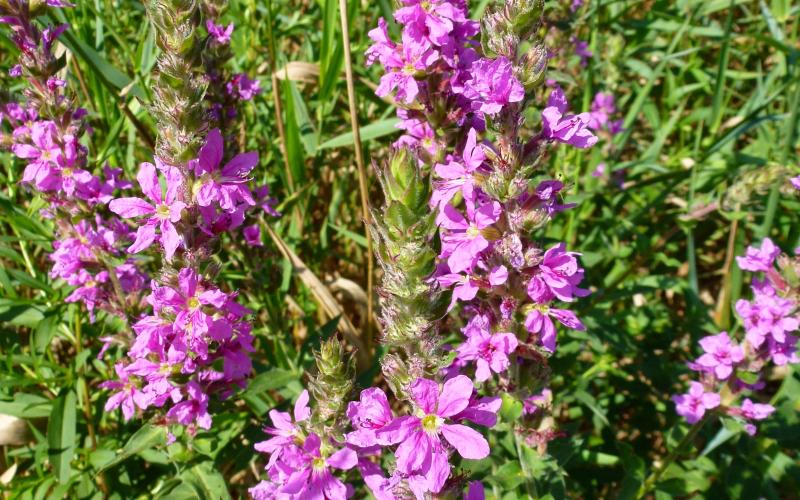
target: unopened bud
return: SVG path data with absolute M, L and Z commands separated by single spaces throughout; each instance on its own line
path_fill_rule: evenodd
M 533 45 L 522 58 L 520 66 L 515 68 L 516 77 L 523 86 L 526 92 L 530 92 L 543 82 L 547 65 L 547 51 L 543 45 Z

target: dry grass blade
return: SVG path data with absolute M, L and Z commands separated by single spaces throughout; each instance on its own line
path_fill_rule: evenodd
M 294 271 L 301 280 L 311 291 L 317 302 L 330 319 L 339 317 L 338 329 L 352 346 L 356 348 L 356 356 L 360 368 L 369 366 L 370 358 L 357 331 L 339 304 L 328 289 L 323 283 L 290 248 L 283 239 L 267 226 L 266 230 L 284 257 L 288 259 L 292 265 Z
M 319 65 L 316 63 L 297 61 L 291 61 L 282 68 L 275 71 L 274 74 L 275 78 L 282 80 L 288 80 L 301 82 L 315 84 L 319 81 L 320 69 Z

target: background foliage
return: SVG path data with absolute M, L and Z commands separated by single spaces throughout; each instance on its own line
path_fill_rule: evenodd
M 741 329 L 730 310 L 747 285 L 731 259 L 751 243 L 768 234 L 787 252 L 800 245 L 797 194 L 781 191 L 780 179 L 797 170 L 800 89 L 798 5 L 788 0 L 593 0 L 573 14 L 567 2 L 547 2 L 545 38 L 554 55 L 549 76 L 562 84 L 575 106 L 587 110 L 596 91 L 614 92 L 626 131 L 586 152 L 566 148 L 548 159 L 549 168 L 569 184 L 569 199 L 579 206 L 550 226 L 550 236 L 581 252 L 593 294 L 577 305 L 588 331 L 561 333 L 559 354 L 552 361 L 556 419 L 563 436 L 551 443 L 546 456 L 526 448 L 518 458 L 507 431 L 520 408 L 504 407 L 491 458 L 472 467 L 491 495 L 504 498 L 525 498 L 524 482 L 534 478 L 538 493 L 562 497 L 632 497 L 653 464 L 667 456 L 687 430 L 668 398 L 686 387 L 686 361 L 696 355 L 696 339 L 723 329 Z M 108 394 L 96 386 L 111 375 L 112 365 L 96 360 L 100 338 L 121 328 L 111 317 L 91 324 L 77 306 L 63 303 L 69 288 L 47 277 L 45 255 L 51 250 L 52 226 L 37 214 L 43 203 L 19 186 L 22 165 L 8 154 L 0 157 L 0 413 L 24 419 L 25 425 L 2 436 L 2 484 L 12 498 L 239 497 L 256 482 L 264 461 L 251 447 L 260 440 L 268 409 L 288 406 L 302 389 L 303 374 L 312 364 L 311 351 L 347 317 L 362 336 L 366 329 L 366 254 L 343 65 L 343 52 L 337 0 L 235 0 L 223 20 L 236 22 L 233 43 L 235 69 L 257 75 L 265 91 L 248 108 L 239 138 L 244 148 L 261 154 L 256 180 L 269 182 L 284 214 L 260 250 L 229 241 L 218 257 L 225 288 L 240 291 L 246 306 L 256 311 L 256 376 L 235 402 L 216 409 L 212 431 L 164 448 L 164 429 L 102 411 Z M 91 162 L 122 167 L 129 174 L 152 154 L 153 122 L 146 109 L 156 51 L 152 29 L 138 1 L 88 0 L 54 13 L 71 26 L 65 35 L 68 79 L 89 112 L 94 131 L 90 139 Z M 777 411 L 751 440 L 732 422 L 709 424 L 666 472 L 656 494 L 658 498 L 697 495 L 710 498 L 789 498 L 800 489 L 800 374 L 797 368 L 771 374 L 769 391 Z M 364 67 L 363 52 L 379 16 L 391 18 L 391 0 L 348 2 L 359 117 L 366 158 L 380 161 L 395 133 L 394 107 L 373 95 L 380 69 Z M 0 36 L 0 89 L 17 94 L 19 81 L 6 77 L 17 49 Z M 586 40 L 594 55 L 582 69 L 570 37 Z M 473 17 L 479 19 L 489 0 L 470 1 Z M 361 374 L 362 387 L 368 385 L 375 367 Z M 321 304 L 326 293 L 335 297 L 334 306 Z M 373 182 L 372 200 L 381 201 Z

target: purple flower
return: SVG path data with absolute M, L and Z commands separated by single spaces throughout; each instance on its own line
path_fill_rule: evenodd
M 598 130 L 608 125 L 610 120 L 610 116 L 616 112 L 614 95 L 609 93 L 598 92 L 593 99 L 590 115 L 590 120 L 587 126 L 594 130 Z
M 367 448 L 378 445 L 387 445 L 386 441 L 378 437 L 377 432 L 395 419 L 393 415 L 386 395 L 380 388 L 370 388 L 362 391 L 358 402 L 349 402 L 347 410 L 347 415 L 351 422 L 354 431 L 346 434 L 345 438 L 348 444 L 362 448 Z
M 371 66 L 377 59 L 385 68 L 393 64 L 397 56 L 397 46 L 390 38 L 388 34 L 386 21 L 382 16 L 378 21 L 378 26 L 368 32 L 368 36 L 374 43 L 366 50 L 366 65 Z
M 741 408 L 730 408 L 729 413 L 733 415 L 740 415 L 746 419 L 751 420 L 763 420 L 769 417 L 776 409 L 771 405 L 767 404 L 754 403 L 749 398 L 745 398 L 742 403 Z M 757 430 L 755 425 L 749 422 L 744 425 L 745 430 L 750 436 L 754 436 Z
M 244 101 L 250 100 L 262 91 L 259 80 L 249 79 L 247 75 L 243 73 L 233 76 L 230 82 L 226 83 L 226 88 L 229 95 Z
M 732 344 L 727 332 L 722 332 L 719 334 L 705 337 L 698 342 L 706 353 L 696 360 L 696 364 L 703 369 L 713 373 L 720 380 L 724 380 L 728 378 L 737 364 L 741 362 L 745 356 L 744 350 L 738 345 Z
M 186 384 L 187 399 L 178 403 L 169 410 L 166 415 L 168 421 L 175 422 L 185 425 L 196 423 L 198 427 L 208 430 L 211 426 L 212 419 L 208 411 L 208 396 L 203 390 L 198 383 L 192 380 Z
M 482 315 L 475 315 L 463 330 L 468 339 L 458 347 L 459 359 L 476 362 L 476 368 L 475 377 L 477 381 L 482 382 L 490 378 L 492 372 L 501 373 L 508 369 L 509 363 L 508 355 L 514 351 L 518 344 L 517 338 L 511 333 L 492 333 L 489 328 L 489 317 Z
M 398 470 L 406 474 L 425 476 L 427 490 L 436 493 L 440 491 L 450 474 L 448 455 L 441 438 L 454 447 L 463 458 L 479 460 L 489 456 L 489 445 L 480 433 L 464 425 L 446 423 L 448 418 L 453 418 L 468 407 L 474 388 L 472 381 L 465 376 L 459 375 L 445 382 L 441 390 L 436 382 L 426 379 L 417 379 L 410 387 L 413 401 L 417 409 L 416 414 L 396 418 L 393 422 L 378 431 L 376 436 L 392 444 L 400 443 L 395 453 Z
M 447 311 L 451 311 L 458 301 L 468 302 L 475 298 L 480 288 L 481 281 L 474 278 L 468 275 L 464 275 L 456 273 L 445 273 L 435 277 L 438 284 L 444 288 L 449 288 L 455 285 L 452 292 L 451 302 Z
M 12 146 L 12 151 L 18 158 L 31 160 L 23 172 L 22 182 L 33 183 L 40 191 L 48 191 L 57 189 L 60 184 L 60 177 L 56 169 L 57 165 L 62 161 L 63 153 L 61 147 L 56 143 L 57 129 L 54 123 L 50 121 L 39 121 L 33 123 L 30 129 L 30 138 L 33 144 L 23 144 L 17 143 Z
M 160 240 L 165 252 L 166 259 L 171 259 L 181 242 L 181 239 L 174 224 L 181 220 L 181 213 L 186 206 L 184 202 L 178 200 L 179 191 L 183 181 L 181 174 L 176 168 L 170 167 L 167 172 L 167 186 L 166 195 L 162 194 L 155 166 L 146 162 L 141 164 L 137 179 L 143 192 L 152 203 L 141 198 L 131 197 L 114 199 L 109 204 L 109 209 L 124 218 L 131 218 L 141 216 L 148 216 L 138 228 L 134 243 L 126 250 L 131 253 L 137 253 L 149 247 L 156 238 L 156 227 L 160 228 Z
M 761 271 L 766 272 L 772 269 L 773 263 L 776 257 L 780 254 L 781 250 L 775 245 L 770 238 L 764 238 L 760 248 L 749 246 L 744 257 L 735 257 L 740 268 L 744 270 L 755 272 Z
M 575 256 L 581 255 L 575 252 L 566 252 L 566 244 L 562 242 L 552 247 L 545 252 L 542 262 L 538 265 L 538 273 L 529 281 L 527 289 L 530 298 L 540 304 L 549 302 L 554 297 L 570 303 L 574 297 L 584 297 L 588 295 L 589 291 L 578 286 L 583 279 L 584 271 L 580 266 Z
M 254 448 L 258 451 L 271 455 L 268 469 L 279 459 L 284 452 L 289 452 L 298 442 L 302 443 L 303 435 L 301 430 L 297 424 L 306 421 L 310 418 L 311 412 L 308 406 L 309 398 L 308 390 L 304 390 L 300 395 L 294 406 L 293 414 L 294 422 L 290 413 L 271 410 L 269 416 L 274 427 L 265 427 L 264 431 L 274 437 L 255 444 Z
M 766 285 L 762 288 L 756 290 L 753 302 L 741 299 L 736 302 L 735 308 L 738 315 L 742 318 L 746 332 L 746 340 L 756 348 L 760 348 L 766 339 L 770 339 L 780 343 L 785 342 L 787 333 L 795 331 L 800 327 L 800 322 L 794 315 L 795 305 L 792 300 L 779 297 L 771 287 Z
M 556 330 L 551 317 L 557 319 L 560 323 L 569 328 L 581 331 L 586 330 L 583 324 L 572 311 L 552 308 L 541 304 L 533 304 L 524 321 L 525 326 L 528 331 L 533 334 L 539 334 L 539 339 L 543 347 L 549 352 L 554 352 L 556 348 Z
M 121 362 L 118 362 L 114 367 L 120 381 L 110 381 L 102 382 L 98 387 L 112 389 L 118 391 L 109 398 L 104 407 L 105 411 L 109 412 L 119 407 L 122 407 L 123 416 L 126 421 L 131 419 L 135 411 L 135 408 L 146 409 L 150 404 L 150 398 L 145 394 L 140 391 L 134 380 L 130 379 Z
M 403 0 L 404 7 L 399 8 L 395 13 L 394 17 L 398 23 L 405 25 L 404 34 L 404 44 L 418 44 L 429 48 L 431 44 L 439 46 L 448 44 L 454 28 L 454 23 L 465 21 L 464 11 L 458 8 L 449 1 L 435 0 L 431 1 Z
M 342 448 L 328 456 L 323 456 L 320 449 L 322 440 L 315 434 L 310 434 L 305 440 L 302 446 L 303 453 L 299 457 L 295 470 L 288 478 L 280 490 L 281 493 L 287 493 L 297 498 L 302 498 L 326 500 L 338 500 L 348 497 L 347 488 L 343 482 L 331 474 L 331 469 L 348 470 L 356 466 L 358 460 L 356 452 L 348 448 Z
M 489 247 L 489 240 L 486 236 L 492 234 L 487 229 L 499 220 L 502 213 L 502 206 L 497 201 L 490 201 L 479 206 L 472 200 L 466 200 L 467 218 L 449 204 L 444 206 L 437 219 L 440 226 L 445 230 L 442 235 L 442 257 L 447 257 L 447 263 L 451 272 L 458 273 L 472 268 L 482 251 Z
M 468 484 L 468 490 L 464 497 L 464 500 L 485 500 L 485 492 L 483 484 L 479 481 L 470 481 Z
M 229 44 L 234 27 L 232 22 L 226 28 L 222 25 L 217 25 L 210 19 L 206 21 L 206 27 L 209 34 L 215 43 L 222 45 Z
M 599 139 L 587 128 L 591 118 L 590 113 L 582 113 L 578 115 L 567 115 L 568 103 L 560 87 L 556 86 L 551 93 L 548 100 L 548 106 L 542 111 L 543 129 L 543 134 L 546 139 L 553 140 L 583 149 L 593 146 Z
M 262 237 L 260 227 L 261 226 L 257 223 L 246 227 L 242 230 L 242 232 L 245 238 L 245 242 L 250 246 L 263 246 Z
M 454 88 L 455 93 L 460 93 L 472 102 L 472 110 L 494 116 L 510 103 L 519 102 L 524 99 L 525 93 L 524 89 L 518 80 L 514 77 L 511 62 L 503 56 L 496 59 L 489 59 L 483 58 L 473 62 L 470 71 L 470 78 L 464 83 L 463 88 Z
M 798 176 L 790 178 L 790 182 L 795 189 L 800 190 L 800 176 Z
M 461 191 L 465 199 L 473 199 L 474 185 L 473 173 L 482 166 L 485 159 L 485 155 L 482 148 L 477 142 L 477 134 L 474 128 L 470 128 L 462 156 L 462 162 L 455 161 L 452 157 L 447 164 L 436 164 L 435 169 L 436 174 L 445 181 L 435 182 L 435 188 L 430 201 L 431 206 L 442 206 L 450 201 L 457 192 Z
M 699 421 L 705 414 L 707 410 L 713 409 L 719 406 L 721 401 L 719 394 L 706 392 L 703 386 L 700 382 L 692 381 L 690 387 L 688 394 L 676 395 L 671 398 L 676 403 L 676 412 L 680 415 L 684 417 L 689 424 L 693 424 Z
M 593 54 L 588 48 L 588 42 L 581 40 L 574 36 L 569 39 L 575 46 L 575 54 L 580 57 L 580 63 L 583 68 L 587 65 L 589 59 L 593 58 Z
M 249 189 L 246 184 L 249 179 L 248 175 L 258 162 L 258 154 L 254 152 L 242 153 L 237 155 L 220 168 L 223 156 L 223 139 L 219 129 L 214 129 L 209 132 L 206 142 L 200 150 L 198 160 L 195 165 L 195 172 L 197 179 L 195 186 L 195 198 L 198 204 L 203 207 L 209 206 L 216 201 L 225 212 L 233 212 L 242 203 L 252 206 L 256 204 Z
M 378 87 L 375 92 L 379 97 L 384 97 L 390 94 L 393 90 L 397 89 L 396 100 L 409 104 L 415 100 L 419 92 L 419 85 L 415 78 L 417 73 L 425 71 L 439 58 L 436 52 L 419 45 L 405 44 L 393 57 L 386 60 L 384 65 L 387 72 L 381 77 Z
M 523 400 L 523 413 L 526 415 L 532 415 L 538 413 L 544 408 L 548 408 L 552 403 L 553 396 L 552 395 L 552 391 L 548 388 L 544 388 L 539 394 L 535 394 Z

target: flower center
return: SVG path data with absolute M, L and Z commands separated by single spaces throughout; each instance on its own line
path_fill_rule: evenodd
M 188 308 L 193 309 L 197 309 L 200 305 L 200 304 L 199 300 L 195 297 L 191 297 L 187 300 L 187 304 Z
M 320 457 L 317 457 L 313 459 L 312 464 L 313 469 L 318 472 L 324 470 L 326 466 L 326 463 L 324 458 Z
M 477 237 L 481 233 L 479 228 L 475 225 L 474 224 L 470 224 L 469 228 L 467 229 L 466 233 L 469 237 L 473 238 Z
M 169 218 L 170 214 L 170 208 L 168 205 L 164 204 L 159 204 L 156 209 L 156 215 L 160 218 L 164 219 Z
M 73 174 L 73 170 L 70 168 L 63 168 L 61 172 L 62 176 L 62 177 L 67 178 L 71 177 Z
M 429 433 L 433 433 L 437 432 L 440 425 L 441 421 L 440 417 L 434 414 L 429 414 L 421 419 L 421 423 L 423 430 Z
M 406 63 L 406 64 L 403 68 L 403 73 L 407 75 L 412 76 L 416 73 L 416 68 L 410 63 Z

